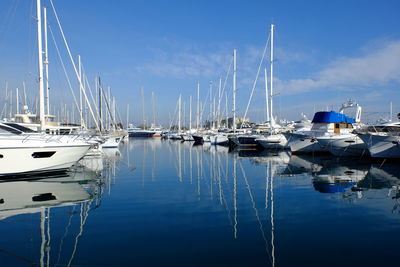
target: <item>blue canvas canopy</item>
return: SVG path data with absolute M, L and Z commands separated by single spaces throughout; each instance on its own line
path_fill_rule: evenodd
M 336 111 L 322 111 L 320 112 L 316 112 L 312 121 L 312 123 L 355 123 L 355 119 L 349 117 L 344 114 L 335 112 Z

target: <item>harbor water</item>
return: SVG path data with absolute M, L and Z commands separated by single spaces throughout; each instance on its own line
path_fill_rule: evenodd
M 154 139 L 131 139 L 116 149 L 105 149 L 102 157 L 86 158 L 67 174 L 31 179 L 1 180 L 0 188 L 0 266 L 398 266 L 397 247 L 400 232 L 400 165 L 396 162 L 371 162 L 367 160 L 339 158 L 327 155 L 292 155 L 287 151 L 231 151 L 226 147 L 205 145 L 195 146 L 190 142 Z

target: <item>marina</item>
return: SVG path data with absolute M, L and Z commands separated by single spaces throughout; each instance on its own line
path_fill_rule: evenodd
M 400 107 L 397 99 L 400 73 L 400 40 L 398 36 L 398 3 L 384 0 L 385 4 L 350 0 L 344 9 L 343 3 L 283 3 L 214 1 L 98 1 L 95 6 L 88 2 L 51 0 L 5 0 L 0 3 L 0 79 L 5 81 L 0 96 L 0 266 L 389 266 L 397 266 L 396 247 L 400 229 Z
M 384 259 L 386 264 L 396 265 L 397 259 L 390 256 L 395 254 L 397 238 L 400 232 L 399 192 L 400 188 L 399 164 L 388 162 L 383 164 L 363 160 L 345 161 L 334 156 L 292 155 L 286 151 L 230 151 L 226 146 L 194 146 L 190 143 L 156 139 L 133 139 L 116 149 L 110 149 L 100 158 L 85 159 L 65 175 L 29 180 L 3 180 L 0 185 L 1 198 L 0 211 L 1 225 L 0 258 L 3 266 L 19 266 L 38 265 L 43 266 L 66 265 L 104 266 L 171 265 L 291 266 L 295 265 L 314 266 L 336 266 L 344 262 L 349 266 L 377 266 Z M 339 253 L 330 258 L 330 254 L 339 248 L 353 253 Z

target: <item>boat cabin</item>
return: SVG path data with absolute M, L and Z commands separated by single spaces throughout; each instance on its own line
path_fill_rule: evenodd
M 351 118 L 344 114 L 333 111 L 322 111 L 320 112 L 316 112 L 312 121 L 312 126 L 311 130 L 319 132 L 326 132 L 338 134 L 342 132 L 349 132 L 353 130 L 353 123 L 355 123 L 355 119 Z

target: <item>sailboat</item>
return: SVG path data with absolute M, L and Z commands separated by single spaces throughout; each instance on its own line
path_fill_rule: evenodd
M 270 107 L 270 112 L 267 113 L 270 128 L 268 135 L 262 135 L 254 140 L 259 143 L 262 147 L 270 149 L 270 148 L 277 149 L 283 149 L 287 147 L 287 140 L 285 136 L 280 132 L 281 126 L 276 123 L 273 114 L 273 101 L 272 103 L 273 95 L 273 63 L 274 59 L 273 55 L 274 41 L 274 24 L 271 24 L 271 28 L 270 33 L 271 31 L 270 58 L 270 92 L 269 97 L 266 97 L 267 111 Z M 268 91 L 267 72 L 265 68 L 265 81 L 266 95 L 268 95 Z M 268 101 L 270 101 L 270 105 L 268 105 Z

